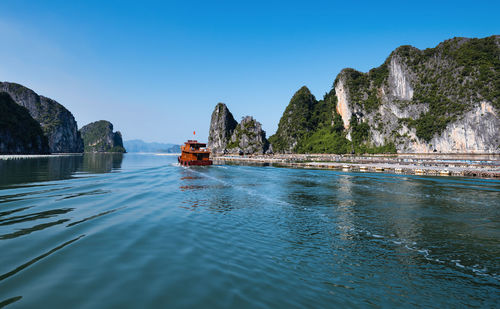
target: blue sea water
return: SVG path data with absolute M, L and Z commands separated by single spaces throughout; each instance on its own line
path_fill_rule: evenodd
M 497 307 L 500 302 L 500 181 L 494 180 L 296 169 L 267 166 L 223 165 L 189 168 L 178 166 L 174 156 L 126 154 L 122 155 L 89 155 L 0 161 L 0 307 L 17 308 L 244 308 L 429 307 Z

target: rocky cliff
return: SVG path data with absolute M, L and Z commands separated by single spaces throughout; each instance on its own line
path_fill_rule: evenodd
M 207 146 L 215 153 L 224 153 L 229 142 L 234 130 L 238 123 L 234 118 L 232 114 L 224 103 L 218 103 L 215 108 L 212 114 L 210 124 L 208 142 Z
M 262 154 L 273 150 L 269 148 L 269 143 L 266 138 L 266 134 L 260 123 L 250 116 L 245 116 L 239 124 L 238 124 L 229 110 L 226 105 L 222 103 L 218 103 L 215 108 L 211 118 L 208 142 L 207 146 L 211 149 L 213 153 L 251 154 Z
M 363 125 L 368 130 L 359 141 L 376 147 L 393 143 L 398 152 L 413 153 L 441 152 L 452 153 L 491 153 L 500 152 L 500 71 L 500 35 L 481 39 L 456 38 L 440 43 L 437 47 L 422 50 L 409 46 L 398 47 L 381 66 L 363 74 L 352 69 L 343 69 L 333 84 L 338 101 L 336 109 L 341 116 L 345 127 L 348 131 L 347 139 L 353 140 L 353 126 Z
M 269 143 L 266 138 L 266 134 L 260 123 L 250 116 L 245 116 L 242 120 L 236 127 L 231 136 L 230 141 L 227 145 L 227 152 L 237 154 L 265 154 L 269 149 Z
M 456 38 L 440 43 L 437 47 L 421 50 L 411 46 L 402 46 L 393 51 L 382 65 L 365 73 L 348 68 L 339 73 L 330 92 L 318 102 L 304 86 L 293 96 L 280 121 L 277 132 L 269 138 L 276 152 L 327 152 L 344 153 L 349 152 L 366 153 L 391 152 L 414 153 L 440 152 L 447 153 L 500 153 L 500 35 L 481 39 Z
M 74 153 L 83 152 L 83 142 L 78 131 L 77 124 L 72 114 L 65 107 L 53 100 L 39 95 L 30 89 L 18 84 L 6 82 L 0 82 L 0 90 L 9 94 L 16 103 L 27 109 L 32 118 L 36 120 L 40 125 L 44 133 L 47 138 L 50 152 L 55 153 Z
M 0 154 L 44 154 L 49 153 L 49 148 L 47 138 L 43 133 L 42 129 L 37 121 L 33 119 L 27 109 L 15 103 L 8 93 L 4 92 L 0 92 Z
M 113 133 L 113 125 L 109 121 L 101 120 L 86 125 L 80 129 L 80 132 L 84 142 L 84 152 L 125 152 L 123 145 L 122 137 L 119 131 Z

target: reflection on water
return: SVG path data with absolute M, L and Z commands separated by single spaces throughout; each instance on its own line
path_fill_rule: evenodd
M 115 169 L 120 169 L 124 155 L 121 153 L 106 154 L 102 153 L 86 153 L 83 157 L 83 161 L 81 171 L 91 173 L 106 173 L 111 171 Z
M 54 156 L 24 159 L 20 159 L 0 160 L 0 187 L 8 185 L 34 182 L 38 182 L 67 179 L 72 177 L 75 172 L 92 173 L 106 173 L 116 169 L 120 169 L 123 158 L 123 154 L 99 154 L 88 153 L 80 155 Z
M 61 156 L 34 158 L 27 159 L 5 160 L 0 160 L 0 186 L 3 186 L 18 183 L 38 182 L 54 180 L 58 180 L 70 178 L 75 171 L 82 165 L 82 155 L 77 155 L 73 156 Z
M 379 173 L 348 173 L 326 170 L 306 170 L 257 166 L 253 167 L 234 165 L 185 168 L 175 164 L 176 157 L 144 155 L 95 155 L 0 161 L 1 182 L 0 193 L 0 306 L 62 308 L 131 307 L 283 308 L 403 307 L 496 307 L 499 301 L 500 289 L 500 245 L 500 181 L 394 175 Z
M 353 176 L 349 175 L 343 175 L 339 177 L 338 182 L 334 183 L 335 188 L 331 189 L 336 189 L 338 193 L 332 197 L 332 203 L 336 205 L 335 211 L 333 215 L 338 216 L 339 220 L 339 228 L 341 237 L 348 239 L 352 239 L 353 235 L 352 231 L 354 230 L 355 226 L 354 222 L 355 218 L 354 207 L 355 209 L 355 201 L 353 198 L 353 194 L 352 189 L 353 185 L 352 180 Z

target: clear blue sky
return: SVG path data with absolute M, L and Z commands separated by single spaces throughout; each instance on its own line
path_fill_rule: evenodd
M 329 91 L 336 76 L 342 68 L 349 67 L 364 71 L 381 64 L 394 48 L 407 43 L 422 49 L 435 46 L 443 40 L 457 36 L 482 37 L 500 33 L 500 1 L 256 1 L 37 1 L 1 0 L 0 5 L 0 80 L 20 83 L 41 94 L 55 99 L 72 111 L 80 127 L 90 122 L 102 119 L 110 120 L 126 139 L 138 138 L 149 141 L 182 143 L 196 129 L 198 139 L 206 141 L 211 113 L 217 102 L 225 102 L 237 120 L 246 115 L 252 115 L 262 123 L 269 136 L 274 133 L 281 115 L 294 92 L 305 84 L 319 98 Z

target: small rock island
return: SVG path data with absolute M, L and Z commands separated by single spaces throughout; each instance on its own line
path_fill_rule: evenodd
M 100 152 L 108 152 L 125 153 L 126 151 L 123 145 L 122 136 L 119 131 L 113 133 L 113 125 L 111 122 L 104 120 L 100 120 L 86 125 L 80 129 L 80 132 L 84 142 L 84 151 L 93 153 Z
M 208 146 L 214 153 L 237 154 L 264 154 L 272 151 L 266 137 L 266 133 L 262 128 L 262 124 L 250 116 L 243 117 L 242 121 L 238 124 L 232 114 L 224 103 L 218 103 L 215 108 L 212 114 L 209 133 Z

